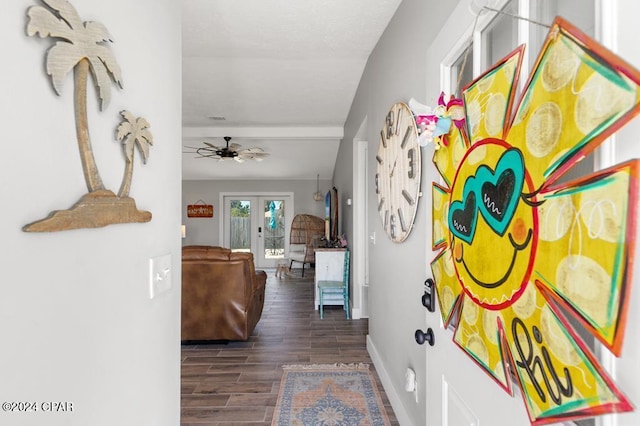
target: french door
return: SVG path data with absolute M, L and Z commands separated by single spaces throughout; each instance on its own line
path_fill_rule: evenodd
M 224 210 L 221 222 L 224 247 L 230 247 L 232 251 L 253 253 L 256 267 L 275 267 L 278 261 L 288 257 L 288 245 L 293 209 L 293 195 L 289 193 L 266 194 L 242 193 L 230 194 L 221 194 Z

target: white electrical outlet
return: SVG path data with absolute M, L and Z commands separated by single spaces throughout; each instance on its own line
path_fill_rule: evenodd
M 150 259 L 150 278 L 149 282 L 150 296 L 150 300 L 158 296 L 158 295 L 171 289 L 172 287 L 172 277 L 171 262 L 172 264 L 171 254 L 167 254 Z
M 405 391 L 413 393 L 416 403 L 418 402 L 417 380 L 416 379 L 415 371 L 411 368 L 407 368 L 405 374 Z
M 405 391 L 409 392 L 413 392 L 415 391 L 416 379 L 415 373 L 413 369 L 409 368 L 407 368 L 405 374 Z

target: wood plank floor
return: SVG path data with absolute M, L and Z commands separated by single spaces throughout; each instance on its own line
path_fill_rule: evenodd
M 267 270 L 268 277 L 263 315 L 250 339 L 246 342 L 214 343 L 182 346 L 181 411 L 181 426 L 270 425 L 277 399 L 283 364 L 318 363 L 353 363 L 362 362 L 370 364 L 392 425 L 399 425 L 366 350 L 367 320 L 347 320 L 341 307 L 325 308 L 325 318 L 321 321 L 313 303 L 313 270 L 305 272 L 305 279 L 288 276 L 282 279 L 275 278 L 275 270 Z

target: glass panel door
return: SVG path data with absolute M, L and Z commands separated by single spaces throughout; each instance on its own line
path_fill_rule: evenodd
M 256 205 L 256 201 L 254 197 L 249 197 L 235 198 L 231 197 L 225 200 L 225 211 L 227 219 L 225 230 L 225 247 L 229 247 L 232 251 L 247 252 L 255 253 L 256 247 L 256 239 L 252 237 L 256 235 L 254 222 L 255 222 L 253 211 Z
M 277 199 L 260 197 L 264 213 L 263 228 L 260 251 L 261 254 L 264 258 L 264 263 L 274 267 L 278 261 L 285 258 L 285 235 L 286 231 L 285 224 L 285 205 L 286 201 L 282 198 Z
M 290 228 L 292 219 L 292 195 L 260 195 L 227 194 L 223 196 L 224 206 L 224 217 L 222 221 L 224 240 L 223 245 L 235 252 L 253 252 L 255 266 L 263 268 L 275 267 L 278 262 L 287 259 Z

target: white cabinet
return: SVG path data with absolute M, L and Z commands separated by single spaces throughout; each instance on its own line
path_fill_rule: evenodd
M 346 249 L 327 249 L 317 248 L 315 251 L 315 289 L 314 293 L 315 301 L 315 309 L 319 309 L 319 297 L 317 283 L 321 280 L 343 281 Z M 329 294 L 325 293 L 324 300 L 324 305 L 344 305 L 344 301 L 342 295 L 338 294 Z

